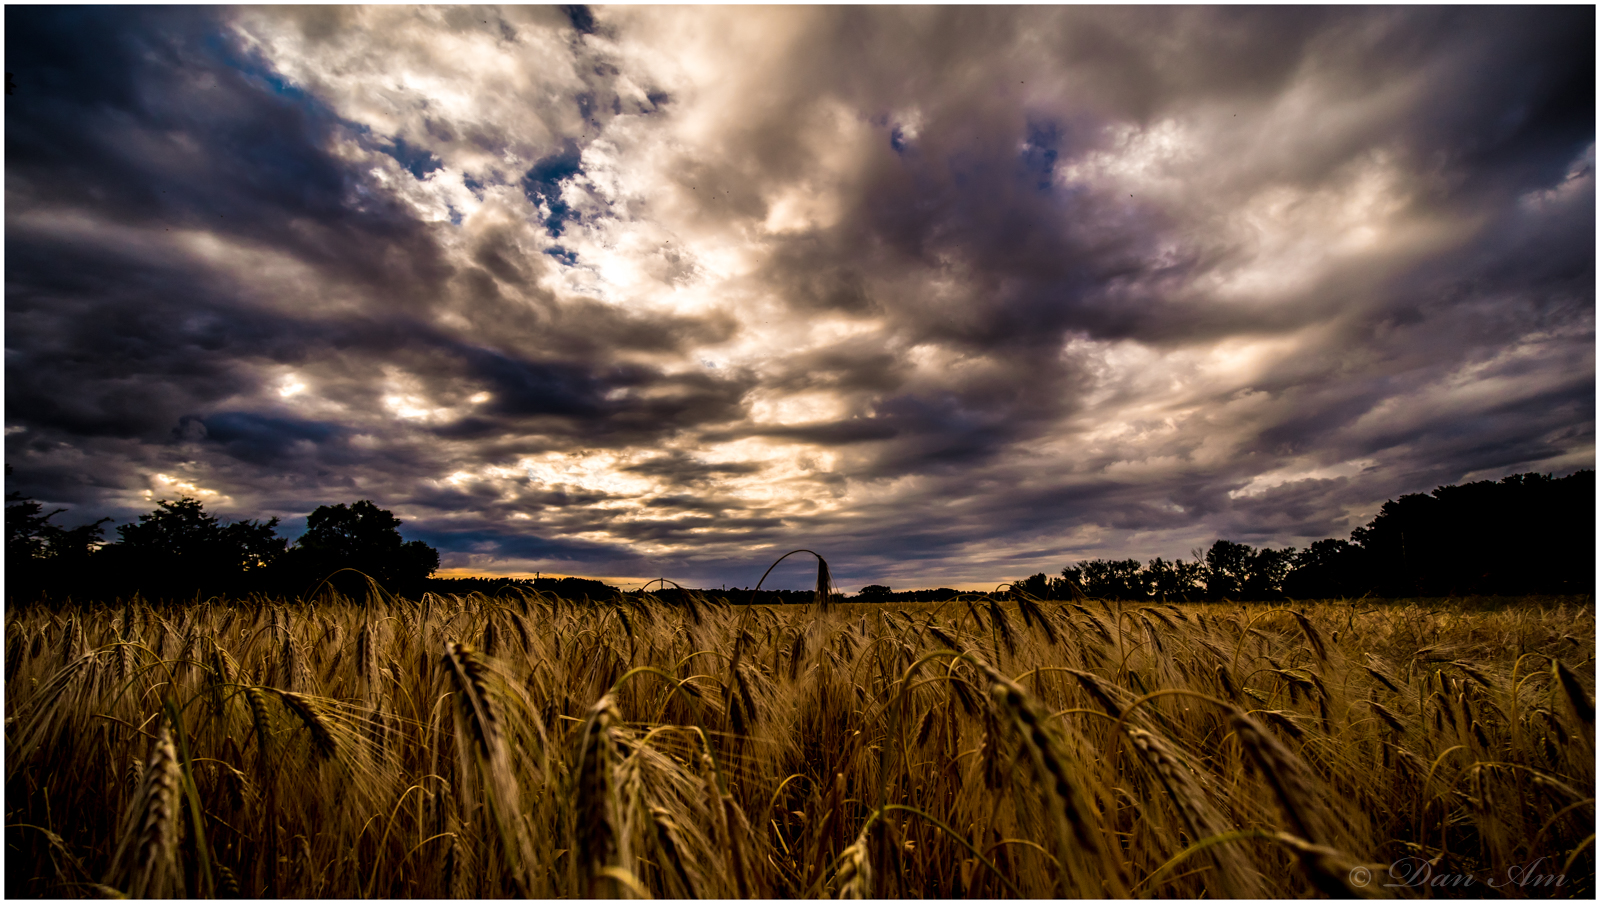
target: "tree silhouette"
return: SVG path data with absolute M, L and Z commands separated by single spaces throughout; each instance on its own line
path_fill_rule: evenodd
M 1048 599 L 1052 597 L 1052 588 L 1049 576 L 1041 572 L 1019 581 L 1012 582 L 1012 588 L 1014 592 L 1024 593 L 1036 599 Z
M 72 528 L 62 528 L 50 520 L 67 510 L 61 508 L 46 514 L 39 502 L 15 493 L 8 493 L 5 511 L 6 535 L 5 561 L 8 595 L 34 598 L 47 589 L 69 592 L 85 572 L 89 558 L 99 547 L 103 539 L 102 524 L 112 519 L 106 518 Z
M 276 517 L 265 522 L 247 520 L 226 525 L 205 511 L 200 500 L 185 496 L 174 502 L 158 500 L 158 508 L 150 514 L 140 515 L 137 522 L 117 527 L 121 541 L 113 547 L 122 559 L 138 559 L 144 572 L 160 574 L 171 580 L 157 582 L 186 588 L 192 586 L 217 591 L 237 587 L 246 574 L 265 565 L 283 551 L 286 540 L 275 535 Z
M 1079 576 L 1080 586 L 1085 594 L 1093 598 L 1139 600 L 1149 598 L 1147 578 L 1139 561 L 1134 559 L 1120 560 L 1097 559 L 1080 563 L 1075 570 Z
M 33 560 L 43 558 L 48 547 L 47 531 L 51 526 L 48 520 L 64 510 L 60 509 L 43 516 L 41 503 L 9 492 L 6 497 L 5 519 L 6 535 L 6 554 L 8 570 L 26 566 Z
M 1263 548 L 1254 552 L 1249 563 L 1249 571 L 1242 588 L 1242 597 L 1251 600 L 1275 600 L 1283 597 L 1282 585 L 1293 566 L 1297 551 L 1292 547 L 1280 549 Z
M 1382 596 L 1484 593 L 1593 593 L 1594 581 L 1594 471 L 1586 468 L 1561 479 L 1535 473 L 1510 475 L 1500 480 L 1437 487 L 1431 494 L 1410 494 L 1386 502 L 1371 523 L 1352 532 L 1352 540 L 1364 551 L 1368 584 Z
M 1204 553 L 1206 590 L 1213 599 L 1240 598 L 1246 581 L 1250 575 L 1254 549 L 1246 545 L 1219 539 Z
M 1296 551 L 1292 547 L 1278 550 L 1268 548 L 1256 549 L 1248 545 L 1219 539 L 1204 553 L 1206 593 L 1213 599 L 1267 600 L 1282 598 L 1282 586 L 1294 563 Z
M 275 535 L 276 517 L 264 522 L 247 519 L 227 525 L 205 511 L 202 501 L 184 496 L 176 501 L 158 500 L 155 511 L 139 516 L 137 522 L 118 526 L 119 541 L 104 548 L 93 557 L 99 590 L 115 593 L 141 592 L 147 596 L 177 598 L 197 594 L 235 593 L 261 589 L 264 570 L 284 550 L 286 541 Z
M 1365 556 L 1364 549 L 1345 540 L 1329 538 L 1315 542 L 1295 556 L 1292 569 L 1283 582 L 1284 595 L 1297 599 L 1325 599 L 1358 596 L 1367 590 Z
M 1150 561 L 1146 569 L 1146 581 L 1154 598 L 1164 601 L 1190 601 L 1202 598 L 1205 592 L 1202 583 L 1204 576 L 1204 567 L 1200 562 L 1175 560 L 1170 562 L 1157 557 Z
M 381 509 L 369 500 L 362 500 L 349 505 L 320 506 L 307 517 L 307 530 L 282 559 L 281 573 L 300 593 L 311 590 L 314 584 L 342 569 L 353 569 L 373 578 L 392 593 L 415 593 L 440 564 L 437 550 L 420 541 L 405 542 L 397 529 L 403 522 L 387 510 Z M 334 577 L 335 587 L 344 593 L 360 593 L 363 582 L 357 575 Z
M 1152 559 L 1143 569 L 1136 560 L 1090 560 L 1067 568 L 1048 582 L 1052 598 L 1066 598 L 1074 593 L 1105 599 L 1219 600 L 1327 599 L 1372 594 L 1390 597 L 1466 594 L 1593 594 L 1595 570 L 1595 471 L 1586 468 L 1561 479 L 1534 473 L 1510 475 L 1503 479 L 1437 487 L 1431 494 L 1410 494 L 1385 502 L 1371 522 L 1351 532 L 1350 540 L 1320 539 L 1304 550 L 1261 548 L 1220 538 L 1193 562 Z M 1036 575 L 1017 586 L 1032 587 L 1045 576 Z

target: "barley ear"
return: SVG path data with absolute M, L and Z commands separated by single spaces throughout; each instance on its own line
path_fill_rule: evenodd
M 264 781 L 269 780 L 272 774 L 269 761 L 273 727 L 271 713 L 267 706 L 265 693 L 260 687 L 246 687 L 245 694 L 250 710 L 257 743 L 259 772 Z
M 448 668 L 452 683 L 458 695 L 459 710 L 464 716 L 479 751 L 486 755 L 491 755 L 498 751 L 500 739 L 500 720 L 487 686 L 485 665 L 471 645 L 461 643 L 447 643 L 443 661 Z
M 1112 690 L 1097 676 L 1092 673 L 1069 669 L 1067 671 L 1075 677 L 1086 692 L 1093 698 L 1113 717 L 1120 719 L 1124 713 L 1121 706 L 1116 700 Z
M 790 649 L 789 668 L 789 681 L 792 683 L 798 680 L 800 665 L 807 655 L 804 630 L 797 629 Z
M 838 898 L 843 899 L 865 900 L 872 897 L 872 882 L 873 874 L 868 849 L 869 834 L 871 825 L 867 825 L 852 843 L 839 856 L 836 877 L 838 883 Z
M 1374 701 L 1369 701 L 1368 705 L 1375 715 L 1392 730 L 1397 733 L 1404 733 L 1405 729 L 1403 724 L 1389 709 Z
M 692 879 L 684 858 L 680 853 L 681 844 L 673 837 L 679 829 L 666 809 L 659 807 L 650 807 L 653 827 L 652 839 L 661 856 L 661 862 L 670 867 L 670 871 L 664 870 L 664 874 L 672 879 L 677 887 L 669 888 L 672 897 L 704 897 L 696 893 L 696 885 Z
M 225 899 L 237 899 L 242 897 L 241 890 L 236 874 L 227 865 L 219 865 L 218 870 L 219 881 L 218 896 Z
M 603 869 L 610 865 L 617 848 L 617 834 L 611 799 L 617 754 L 612 732 L 623 720 L 611 696 L 606 695 L 593 706 L 582 733 L 575 770 L 576 788 L 575 865 L 580 886 L 578 896 L 595 897 L 601 886 Z
M 1563 663 L 1555 659 L 1552 670 L 1574 714 L 1581 723 L 1592 731 L 1594 727 L 1595 713 L 1594 703 L 1580 685 L 1576 675 Z
M 815 602 L 822 611 L 830 611 L 833 607 L 834 589 L 830 571 L 826 561 L 821 555 L 817 553 L 818 566 Z
M 179 762 L 169 723 L 163 719 L 150 755 L 146 763 L 140 788 L 132 801 L 133 809 L 106 885 L 126 889 L 130 898 L 164 897 L 175 893 L 182 896 L 181 879 L 176 860 L 179 828 L 178 799 L 182 780 Z
M 1137 752 L 1155 775 L 1180 815 L 1191 838 L 1199 839 L 1215 833 L 1213 826 L 1207 824 L 1204 795 L 1189 777 L 1186 770 L 1162 738 L 1142 729 L 1129 727 L 1124 730 Z
M 1321 661 L 1326 662 L 1329 658 L 1325 642 L 1316 628 L 1305 616 L 1298 612 L 1290 610 L 1291 614 L 1299 626 L 1316 656 Z
M 1348 856 L 1330 847 L 1309 843 L 1302 839 L 1280 833 L 1274 839 L 1296 852 L 1301 867 L 1313 887 L 1330 898 L 1347 899 L 1371 897 L 1371 890 L 1354 885 L 1350 880 L 1354 873 Z
M 1060 857 L 1080 897 L 1127 897 L 1127 885 L 1121 861 L 1109 851 L 1102 837 L 1101 820 L 1078 785 L 1072 764 L 1051 729 L 1047 713 L 1041 711 L 1023 688 L 980 661 L 978 665 L 991 682 L 991 694 L 1001 711 L 1008 715 L 1033 763 L 1035 774 L 1051 795 L 1053 814 L 1058 821 Z
M 1019 610 L 1027 627 L 1032 630 L 1035 621 L 1046 635 L 1046 642 L 1051 646 L 1056 646 L 1059 640 L 1054 627 L 1049 619 L 1040 608 L 1037 601 L 1025 592 L 1016 592 L 1015 596 L 1018 602 Z
M 520 893 L 527 897 L 532 886 L 533 864 L 532 850 L 519 809 L 520 791 L 511 763 L 499 706 L 489 682 L 489 667 L 480 654 L 467 644 L 451 642 L 446 644 L 444 657 L 455 690 L 457 727 L 469 736 L 462 743 L 471 750 L 462 752 L 477 763 L 477 770 L 482 776 L 489 814 L 492 819 Z
M 300 721 L 309 733 L 313 748 L 321 759 L 328 760 L 335 757 L 338 747 L 331 723 L 326 714 L 308 697 L 292 692 L 279 690 L 277 693 L 286 706 Z
M 1310 795 L 1303 769 L 1298 761 L 1281 744 L 1241 710 L 1235 709 L 1231 715 L 1230 722 L 1243 747 L 1271 788 L 1290 827 L 1298 837 L 1315 844 L 1319 834 L 1313 831 L 1310 804 Z
M 1218 681 L 1228 698 L 1233 701 L 1239 700 L 1240 692 L 1233 680 L 1226 664 L 1218 663 L 1215 668 Z
M 1368 674 L 1393 693 L 1398 694 L 1402 693 L 1396 682 L 1380 671 L 1370 666 L 1363 667 Z
M 991 599 L 988 606 L 991 624 L 998 633 L 999 639 L 1004 645 L 1009 655 L 1016 656 L 1016 647 L 1014 631 L 1005 613 L 998 600 Z

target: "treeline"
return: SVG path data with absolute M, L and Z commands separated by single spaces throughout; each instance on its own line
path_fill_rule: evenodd
M 963 592 L 949 588 L 945 588 L 899 591 L 893 591 L 888 585 L 867 585 L 854 599 L 860 602 L 942 602 L 956 598 Z
M 215 595 L 243 596 L 252 593 L 295 596 L 310 595 L 327 579 L 341 593 L 364 597 L 368 576 L 390 593 L 413 595 L 421 592 L 440 563 L 437 551 L 421 541 L 405 541 L 398 532 L 401 520 L 367 500 L 316 508 L 307 519 L 307 531 L 292 543 L 276 534 L 278 519 L 238 521 L 227 525 L 205 511 L 201 501 L 186 497 L 173 502 L 159 500 L 154 511 L 116 529 L 118 541 L 104 543 L 104 519 L 72 529 L 60 528 L 51 520 L 63 510 L 45 513 L 39 502 L 8 493 L 6 509 L 6 593 L 9 600 L 25 602 L 46 598 L 109 599 L 141 594 L 146 598 L 176 600 Z
M 1595 471 L 1581 470 L 1561 479 L 1535 473 L 1512 475 L 1499 480 L 1437 487 L 1431 494 L 1411 494 L 1386 502 L 1372 521 L 1351 533 L 1349 540 L 1331 538 L 1314 542 L 1307 549 L 1273 549 L 1220 540 L 1190 561 L 1091 560 L 1064 569 L 1057 578 L 1041 573 L 1015 583 L 1014 588 L 1044 599 L 1090 598 L 1168 601 L 1321 599 L 1369 595 L 1382 597 L 1553 594 L 1593 594 L 1595 583 Z
M 464 578 L 431 578 L 425 582 L 425 589 L 436 593 L 464 595 L 471 593 L 480 593 L 489 597 L 504 596 L 516 597 L 521 591 L 535 591 L 554 594 L 566 600 L 605 600 L 613 598 L 618 593 L 617 589 L 598 580 L 575 577 L 523 579 L 510 578 L 468 577 Z
M 748 605 L 801 605 L 813 603 L 816 598 L 816 590 L 763 589 L 755 591 L 748 587 L 730 587 L 718 589 L 698 589 L 675 587 L 652 587 L 646 585 L 648 589 L 628 591 L 625 596 L 636 597 L 648 594 L 670 605 L 679 606 L 691 606 L 700 600 L 708 600 L 716 603 L 739 606 Z M 834 600 L 843 599 L 842 595 L 836 592 L 832 596 Z
M 1323 539 L 1302 550 L 1259 548 L 1222 539 L 1190 560 L 1090 560 L 1063 569 L 1058 577 L 1040 573 L 1012 584 L 1014 589 L 1044 599 L 1089 598 L 1168 601 L 1305 599 L 1468 595 L 1593 594 L 1595 564 L 1595 471 L 1582 470 L 1561 479 L 1531 472 L 1408 495 L 1386 502 L 1373 520 L 1344 539 Z M 391 593 L 413 597 L 425 591 L 497 595 L 525 590 L 552 592 L 571 599 L 609 600 L 621 591 L 591 579 L 430 578 L 440 565 L 438 552 L 423 542 L 403 540 L 398 517 L 368 501 L 318 507 L 307 519 L 307 531 L 292 543 L 276 534 L 277 518 L 223 523 L 192 498 L 158 502 L 156 510 L 116 529 L 118 541 L 105 543 L 103 520 L 69 529 L 56 525 L 38 502 L 8 493 L 6 509 L 6 595 L 20 602 L 48 598 L 110 599 L 139 593 L 150 599 L 189 599 L 199 595 L 309 595 L 326 580 L 341 593 L 362 597 L 369 577 Z M 731 589 L 695 592 L 734 603 L 784 604 L 811 602 L 813 591 Z M 895 592 L 885 585 L 868 585 L 854 599 L 864 602 L 938 602 L 958 595 L 949 588 Z M 654 594 L 672 604 L 687 591 L 661 587 Z

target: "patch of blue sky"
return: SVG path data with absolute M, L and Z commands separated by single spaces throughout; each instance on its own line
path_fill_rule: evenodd
M 390 140 L 387 146 L 380 145 L 379 149 L 397 161 L 419 181 L 424 180 L 427 175 L 443 166 L 442 161 L 430 151 L 410 144 L 397 136 Z
M 345 122 L 330 107 L 314 95 L 294 83 L 278 71 L 256 52 L 246 51 L 230 40 L 228 35 L 221 33 L 211 33 L 202 42 L 205 50 L 219 63 L 238 72 L 268 88 L 273 94 L 295 102 L 321 117 L 329 118 Z
M 563 201 L 561 195 L 563 182 L 582 173 L 581 151 L 575 141 L 568 138 L 561 152 L 540 159 L 525 173 L 522 183 L 524 193 L 531 202 L 547 211 L 544 225 L 552 237 L 561 237 L 565 223 L 579 218 L 579 214 Z
M 1026 140 L 1019 156 L 1024 173 L 1036 179 L 1036 188 L 1042 191 L 1049 191 L 1053 182 L 1053 171 L 1058 158 L 1062 135 L 1059 127 L 1053 122 L 1029 119 L 1026 128 Z
M 375 135 L 367 124 L 342 117 L 327 103 L 280 73 L 257 52 L 243 49 L 223 33 L 212 33 L 203 41 L 204 48 L 219 63 L 240 73 L 276 95 L 300 107 L 315 118 L 334 123 L 349 131 L 363 147 L 390 155 L 414 174 L 419 180 L 443 164 L 421 148 L 413 148 L 397 138 L 392 142 Z

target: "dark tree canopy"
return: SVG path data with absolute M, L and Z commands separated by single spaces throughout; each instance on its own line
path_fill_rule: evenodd
M 1364 575 L 1366 571 L 1364 550 L 1345 540 L 1331 538 L 1317 541 L 1296 555 L 1292 569 L 1283 582 L 1283 592 L 1287 597 L 1303 599 L 1340 598 L 1359 595 L 1366 590 Z
M 92 554 L 103 544 L 103 530 L 101 525 L 111 519 L 107 518 L 73 528 L 64 528 L 53 523 L 52 519 L 66 510 L 60 509 L 45 514 L 41 503 L 15 494 L 7 494 L 5 511 L 6 541 L 5 561 L 7 585 L 11 593 L 36 596 L 45 589 L 84 572 Z
M 105 547 L 95 557 L 93 576 L 100 587 L 126 592 L 136 590 L 147 596 L 174 598 L 266 589 L 265 570 L 285 548 L 285 541 L 274 534 L 278 520 L 259 521 L 247 520 L 226 524 L 204 510 L 202 501 L 185 496 L 176 501 L 158 500 L 156 510 L 116 529 L 121 541 Z
M 104 518 L 92 523 L 69 529 L 52 523 L 51 519 L 66 510 L 60 508 L 45 515 L 39 502 L 8 493 L 5 513 L 8 566 L 13 561 L 23 563 L 33 560 L 76 560 L 84 558 L 98 547 L 103 537 L 103 530 L 100 525 L 112 519 Z
M 403 522 L 389 511 L 379 508 L 368 499 L 348 505 L 320 506 L 307 517 L 307 530 L 283 558 L 282 572 L 291 582 L 314 584 L 342 569 L 352 569 L 367 575 L 392 592 L 415 592 L 439 566 L 438 552 L 421 541 L 405 542 L 398 529 Z M 337 589 L 353 593 L 363 582 L 358 576 L 348 575 L 333 579 Z M 301 593 L 313 589 L 308 586 L 297 588 Z
M 7 497 L 6 522 L 7 593 L 15 599 L 70 596 L 112 598 L 139 593 L 150 599 L 183 599 L 201 595 L 265 592 L 298 595 L 314 589 L 323 579 L 343 569 L 355 569 L 371 577 L 388 591 L 415 593 L 438 566 L 438 552 L 420 541 L 405 542 L 397 530 L 402 521 L 369 501 L 317 508 L 308 518 L 308 530 L 292 547 L 276 533 L 278 518 L 223 523 L 197 499 L 159 500 L 155 510 L 117 528 L 118 542 L 104 545 L 102 524 L 110 518 L 66 530 L 50 522 L 61 510 L 45 514 L 39 502 L 13 495 Z M 365 578 L 351 575 L 335 579 L 337 589 L 358 594 L 365 589 Z
M 1486 481 L 1436 488 L 1432 494 L 1411 494 L 1386 502 L 1374 520 L 1351 536 L 1365 553 L 1372 590 L 1385 596 L 1479 593 L 1587 593 L 1593 590 L 1595 542 L 1594 470 L 1584 470 L 1556 480 L 1541 474 L 1513 474 L 1498 482 Z
M 247 520 L 224 525 L 215 517 L 205 512 L 200 500 L 184 497 L 175 502 L 159 500 L 157 511 L 138 517 L 138 522 L 117 527 L 122 550 L 167 560 L 163 564 L 177 567 L 211 569 L 228 574 L 251 571 L 264 567 L 283 551 L 286 542 L 275 535 L 278 518 L 262 522 Z
M 1340 598 L 1369 594 L 1386 597 L 1482 594 L 1592 594 L 1594 589 L 1595 497 L 1594 470 L 1581 470 L 1561 479 L 1534 473 L 1512 475 L 1500 480 L 1437 487 L 1431 494 L 1411 494 L 1386 502 L 1372 521 L 1352 532 L 1351 538 L 1318 540 L 1304 550 L 1260 548 L 1220 538 L 1193 562 L 1153 560 L 1144 567 L 1136 560 L 1079 562 L 1048 583 L 1048 595 L 1062 600 L 1078 594 L 1107 599 L 1156 600 L 1226 599 L 1249 600 Z M 1044 575 L 1036 575 L 1017 585 L 1037 589 Z
M 1157 557 L 1151 561 L 1147 569 L 1147 585 L 1152 598 L 1163 601 L 1186 601 L 1202 599 L 1205 593 L 1205 568 L 1200 562 L 1176 560 L 1170 562 Z
M 315 550 L 344 558 L 354 558 L 390 554 L 404 543 L 397 529 L 403 522 L 387 510 L 380 509 L 368 499 L 349 505 L 320 506 L 308 516 L 306 532 L 296 541 L 296 546 Z

